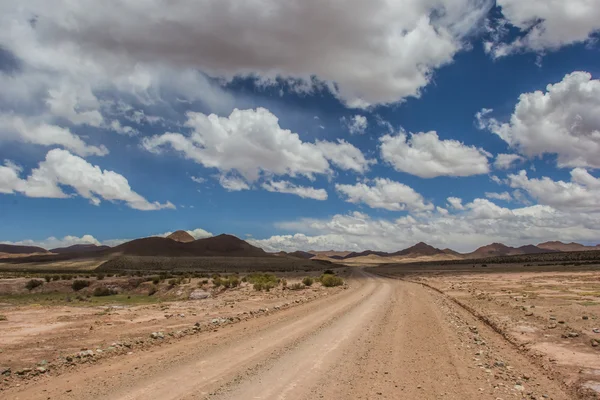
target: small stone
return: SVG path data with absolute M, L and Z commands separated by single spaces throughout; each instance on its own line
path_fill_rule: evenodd
M 575 338 L 579 336 L 580 335 L 576 332 L 572 332 L 568 333 L 568 336 L 571 338 Z
M 41 366 L 39 367 L 38 368 L 37 366 L 36 371 L 40 373 L 44 373 L 47 372 L 47 368 Z
M 518 391 L 522 391 L 521 392 L 525 390 L 525 389 L 522 385 L 518 385 L 518 384 L 514 386 L 514 389 Z

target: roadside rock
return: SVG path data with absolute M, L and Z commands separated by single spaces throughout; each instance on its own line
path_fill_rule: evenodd
M 211 297 L 211 294 L 205 291 L 200 289 L 197 289 L 190 293 L 189 298 L 191 300 L 197 300 L 206 299 Z

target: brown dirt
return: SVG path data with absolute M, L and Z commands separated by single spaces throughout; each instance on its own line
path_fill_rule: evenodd
M 575 390 L 585 387 L 592 388 L 600 382 L 600 333 L 596 333 L 594 329 L 600 329 L 600 275 L 596 272 L 509 272 L 503 273 L 471 274 L 432 276 L 424 275 L 404 277 L 406 279 L 422 281 L 440 290 L 483 316 L 502 331 L 513 342 L 523 347 L 533 357 L 538 359 L 560 374 L 561 379 Z M 594 340 L 599 341 L 596 347 L 591 346 Z
M 69 368 L 57 377 L 52 371 L 4 391 L 0 397 L 10 399 L 258 399 L 440 399 L 482 399 L 535 398 L 570 399 L 574 397 L 546 372 L 489 327 L 442 295 L 421 285 L 375 276 L 355 268 L 350 279 L 348 288 L 297 306 L 212 329 L 203 329 L 201 333 L 155 346 Z

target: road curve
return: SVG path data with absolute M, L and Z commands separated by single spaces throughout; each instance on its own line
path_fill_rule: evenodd
M 49 378 L 4 392 L 2 397 L 9 399 L 260 399 L 440 399 L 461 399 L 536 398 L 545 395 L 553 399 L 571 399 L 570 394 L 497 334 L 438 293 L 417 284 L 374 276 L 356 268 L 349 280 L 350 288 L 337 294 L 257 319 L 245 321 L 134 355 L 103 360 L 96 365 L 86 366 L 53 378 Z M 496 359 L 502 359 L 502 366 L 492 365 Z

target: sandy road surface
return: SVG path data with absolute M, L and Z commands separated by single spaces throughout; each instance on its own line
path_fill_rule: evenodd
M 50 377 L 1 393 L 0 397 L 10 399 L 314 399 L 484 399 L 535 398 L 572 399 L 563 388 L 491 330 L 438 294 L 417 284 L 373 276 L 360 270 L 354 270 L 349 289 L 334 296 L 318 300 L 259 319 L 246 321 L 184 339 L 172 344 L 124 357 L 104 360 L 94 365 L 81 367 L 57 377 Z

